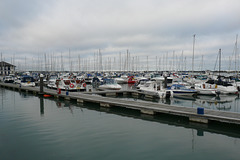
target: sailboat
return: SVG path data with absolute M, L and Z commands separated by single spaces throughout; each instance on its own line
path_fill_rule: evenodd
M 216 88 L 216 92 L 218 95 L 221 94 L 238 94 L 238 91 L 236 87 L 235 86 L 234 87 L 232 83 L 225 81 L 222 80 L 220 75 L 221 67 L 221 49 L 219 49 L 219 74 L 218 79 L 219 80 L 215 81 L 216 86 L 217 84 Z

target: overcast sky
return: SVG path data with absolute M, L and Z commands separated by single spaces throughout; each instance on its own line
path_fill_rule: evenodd
M 156 56 L 161 59 L 168 54 L 169 59 L 173 54 L 179 58 L 182 54 L 187 57 L 188 66 L 191 67 L 191 60 L 193 52 L 193 35 L 196 34 L 195 45 L 195 52 L 196 68 L 200 63 L 203 54 L 205 69 L 209 69 L 213 70 L 219 48 L 221 48 L 226 69 L 229 65 L 229 59 L 233 54 L 234 47 L 236 39 L 236 35 L 240 33 L 240 0 L 126 0 L 0 0 L 0 51 L 6 61 L 11 62 L 11 58 L 15 56 L 15 63 L 22 62 L 21 59 L 36 59 L 40 55 L 49 54 L 69 56 L 69 48 L 71 53 L 71 58 L 77 58 L 79 54 L 82 58 L 91 57 L 100 49 L 103 57 L 118 57 L 119 53 L 126 54 L 127 48 L 133 57 L 138 55 L 143 61 L 147 55 L 152 64 L 155 62 Z

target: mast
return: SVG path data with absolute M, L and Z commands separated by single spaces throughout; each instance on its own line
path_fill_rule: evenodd
M 158 71 L 157 65 L 157 61 L 158 59 L 156 55 L 156 71 Z
M 193 36 L 193 50 L 192 63 L 192 77 L 194 73 L 194 56 L 195 42 L 195 33 Z
M 175 67 L 175 51 L 173 51 L 172 64 L 172 70 L 174 73 Z
M 3 76 L 4 74 L 3 73 L 4 71 L 3 66 L 2 53 L 1 54 L 1 63 L 2 67 L 1 65 L 2 72 L 1 72 Z
M 61 71 L 63 71 L 64 70 L 63 65 L 63 57 L 61 52 Z
M 170 70 L 169 69 L 168 66 L 168 53 L 167 51 L 166 58 L 166 71 Z
M 237 76 L 237 58 L 238 60 L 237 53 L 237 45 L 238 33 L 236 36 L 235 49 L 235 76 Z
M 148 55 L 147 58 L 147 73 L 149 68 L 148 67 Z
M 184 62 L 183 57 L 183 49 L 182 51 L 181 60 L 182 58 L 181 62 L 182 60 L 181 67 L 181 72 L 183 72 L 183 66 Z
M 95 71 L 95 63 L 96 65 L 95 56 L 95 51 L 94 54 L 94 73 Z
M 128 59 L 129 56 L 128 55 L 128 50 L 127 51 L 126 62 L 127 68 L 127 73 L 128 71 L 129 67 L 128 64 L 129 66 Z
M 80 73 L 81 68 L 80 65 L 80 55 L 78 55 L 78 65 L 79 69 L 78 69 Z
M 69 47 L 69 71 L 72 72 L 71 60 L 70 49 Z
M 221 49 L 219 49 L 219 75 L 220 77 L 221 65 Z
M 119 54 L 119 68 L 120 66 L 119 71 L 121 71 L 121 51 Z

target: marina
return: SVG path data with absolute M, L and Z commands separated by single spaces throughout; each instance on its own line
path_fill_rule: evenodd
M 240 27 L 238 18 L 240 2 L 236 0 L 224 1 L 196 1 L 183 0 L 163 1 L 155 0 L 147 1 L 125 0 L 105 1 L 62 0 L 54 1 L 9 1 L 3 0 L 1 4 L 0 49 L 0 160 L 130 160 L 157 160 L 161 159 L 176 160 L 239 160 L 240 154 L 240 66 L 239 37 Z

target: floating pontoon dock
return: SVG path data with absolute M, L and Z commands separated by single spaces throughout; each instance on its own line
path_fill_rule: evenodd
M 17 84 L 5 83 L 0 82 L 0 86 L 11 89 L 26 92 L 31 92 L 37 94 L 46 94 L 54 96 L 56 98 L 63 98 L 66 100 L 75 100 L 79 103 L 89 102 L 96 103 L 100 104 L 101 107 L 113 107 L 113 106 L 133 109 L 138 110 L 142 113 L 152 115 L 159 113 L 161 113 L 173 115 L 185 117 L 188 117 L 190 121 L 201 122 L 199 123 L 219 122 L 231 124 L 235 124 L 240 125 L 240 113 L 227 112 L 223 111 L 217 111 L 205 109 L 203 114 L 199 114 L 197 108 L 182 107 L 150 102 L 136 101 L 131 101 L 118 98 L 109 97 L 107 96 L 113 95 L 125 94 L 128 95 L 137 95 L 142 93 L 132 90 L 107 91 L 81 92 L 69 92 L 67 96 L 66 91 L 62 91 L 61 94 L 57 94 L 56 90 L 44 88 L 43 93 L 40 93 L 40 87 L 21 87 Z M 102 94 L 106 95 L 106 97 L 101 96 L 97 94 Z

